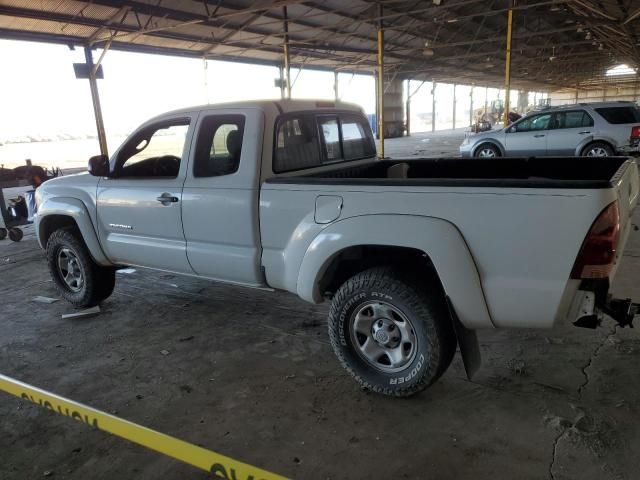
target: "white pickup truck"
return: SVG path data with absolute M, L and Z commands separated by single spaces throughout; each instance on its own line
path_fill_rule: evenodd
M 37 238 L 46 251 L 51 275 L 62 296 L 78 307 L 93 306 L 112 294 L 117 267 L 138 266 L 257 288 L 287 290 L 314 304 L 330 298 L 329 336 L 340 362 L 363 387 L 386 395 L 406 396 L 426 388 L 448 369 L 458 343 L 469 375 L 478 363 L 476 328 L 548 327 L 566 322 L 595 327 L 600 312 L 607 312 L 622 324 L 630 324 L 637 306 L 629 300 L 612 300 L 607 293 L 631 228 L 630 216 L 639 196 L 638 165 L 629 158 L 527 158 L 378 160 L 370 127 L 360 109 L 350 104 L 314 101 L 264 101 L 196 107 L 172 112 L 150 120 L 135 131 L 111 157 L 92 157 L 88 173 L 50 180 L 37 190 Z

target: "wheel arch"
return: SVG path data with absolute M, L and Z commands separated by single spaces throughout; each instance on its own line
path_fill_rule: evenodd
M 474 147 L 472 151 L 472 156 L 475 157 L 478 150 L 481 146 L 488 143 L 496 147 L 499 151 L 501 155 L 501 156 L 505 156 L 505 150 L 501 143 L 497 140 L 493 138 L 486 138 L 488 139 L 483 139 L 479 141 L 478 142 Z
M 315 304 L 321 302 L 327 287 L 335 287 L 343 277 L 352 275 L 373 266 L 393 264 L 397 262 L 410 266 L 414 272 L 417 268 L 436 275 L 463 325 L 469 328 L 488 328 L 493 327 L 477 268 L 463 237 L 454 225 L 444 219 L 410 215 L 367 215 L 347 219 L 337 222 L 324 230 L 312 241 L 305 254 L 298 273 L 297 292 L 300 297 Z M 342 263 L 351 258 L 351 264 Z M 367 238 L 366 243 L 357 239 Z
M 576 156 L 582 156 L 584 151 L 591 145 L 595 143 L 603 143 L 608 145 L 611 149 L 614 155 L 617 150 L 615 146 L 615 142 L 613 140 L 606 137 L 592 137 L 589 141 L 585 142 L 577 148 Z
M 53 232 L 60 228 L 70 227 L 75 228 L 80 232 L 82 239 L 85 243 L 91 255 L 97 264 L 104 266 L 108 266 L 112 265 L 104 253 L 101 247 L 91 219 L 88 211 L 85 206 L 80 200 L 73 198 L 61 198 L 59 197 L 46 199 L 39 207 L 38 213 L 36 217 L 36 231 L 38 242 L 43 249 L 46 248 L 47 241 Z

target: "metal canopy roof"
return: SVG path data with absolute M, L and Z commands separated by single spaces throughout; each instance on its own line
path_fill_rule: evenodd
M 503 84 L 504 72 L 508 0 L 332 0 L 324 1 L 264 0 L 129 0 L 117 1 L 95 0 L 0 0 L 0 38 L 31 40 L 103 47 L 107 44 L 116 49 L 275 65 L 282 65 L 284 35 L 284 6 L 287 10 L 291 66 L 353 72 L 373 72 L 376 64 L 376 41 L 379 3 L 384 7 L 382 16 L 385 32 L 385 67 L 388 76 L 498 86 Z M 634 67 L 640 66 L 640 3 L 636 0 L 521 0 L 515 2 L 512 56 L 512 85 L 516 88 L 596 87 L 606 81 L 605 70 L 623 62 Z M 636 82 L 636 75 L 616 78 L 616 82 Z

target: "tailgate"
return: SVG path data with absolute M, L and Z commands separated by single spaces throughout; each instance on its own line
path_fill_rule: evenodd
M 622 164 L 612 179 L 611 182 L 615 189 L 619 207 L 620 219 L 620 223 L 622 238 L 626 239 L 627 230 L 629 226 L 631 217 L 634 209 L 637 203 L 640 190 L 640 180 L 636 160 L 630 159 Z
M 611 274 L 611 278 L 614 277 L 620 262 L 632 226 L 631 219 L 634 210 L 638 201 L 640 189 L 640 181 L 637 163 L 634 159 L 630 159 L 621 165 L 611 181 L 616 193 L 620 218 L 620 237 L 616 253 L 615 266 Z

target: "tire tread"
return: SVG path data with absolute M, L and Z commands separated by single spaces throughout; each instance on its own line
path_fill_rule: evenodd
M 401 397 L 410 396 L 430 386 L 444 373 L 452 361 L 456 348 L 455 336 L 452 325 L 449 320 L 443 295 L 428 295 L 423 292 L 428 289 L 442 291 L 437 279 L 430 278 L 420 279 L 389 267 L 375 267 L 357 274 L 349 279 L 339 288 L 334 297 L 329 311 L 329 335 L 332 346 L 339 362 L 363 389 L 390 396 Z M 402 292 L 402 300 L 410 306 L 414 313 L 424 320 L 426 318 L 430 320 L 426 325 L 433 325 L 439 348 L 430 349 L 436 354 L 425 360 L 430 364 L 430 368 L 425 368 L 420 379 L 406 387 L 392 388 L 372 383 L 355 371 L 343 354 L 339 336 L 339 318 L 341 306 L 355 292 L 374 287 L 396 295 Z M 433 343 L 436 339 L 431 336 L 428 340 Z

